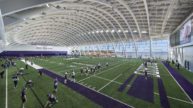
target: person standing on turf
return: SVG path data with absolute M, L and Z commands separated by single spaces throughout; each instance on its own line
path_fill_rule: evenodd
M 64 84 L 67 84 L 67 82 L 68 76 L 67 78 L 68 73 L 66 72 L 65 71 L 64 78 Z
M 109 65 L 107 61 L 106 63 L 106 67 L 110 66 Z
M 72 76 L 72 81 L 75 82 L 75 73 L 73 69 Z
M 83 75 L 83 68 L 82 66 L 80 70 L 81 76 Z
M 144 71 L 145 75 L 145 76 L 146 81 L 148 76 L 147 73 L 147 69 L 146 67 Z
M 99 62 L 98 64 L 98 69 L 102 68 L 101 67 L 101 64 Z
M 59 79 L 55 78 L 54 83 L 54 91 L 57 92 L 58 84 L 58 80 Z
M 88 76 L 88 66 L 85 71 L 86 76 Z
M 180 68 L 180 64 L 178 62 L 177 65 L 178 71 Z
M 4 76 L 5 71 L 3 70 L 0 74 L 0 75 L 3 80 Z
M 25 108 L 25 104 L 27 100 L 26 93 L 27 88 L 24 87 L 21 92 L 21 98 L 22 104 L 22 108 Z
M 39 72 L 40 76 L 42 76 L 42 71 L 40 69 Z
M 25 69 L 28 70 L 28 64 L 26 64 Z
M 12 79 L 14 83 L 14 88 L 16 88 L 18 83 L 19 79 L 17 75 L 16 75 L 12 77 Z

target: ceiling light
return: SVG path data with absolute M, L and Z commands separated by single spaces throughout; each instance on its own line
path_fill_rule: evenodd
M 94 30 L 92 33 L 94 34 Z
M 118 32 L 121 32 L 121 30 L 118 30 Z
M 102 33 L 103 33 L 103 30 L 99 31 Z
M 99 33 L 98 29 L 96 32 L 97 33 Z
M 49 4 L 46 4 L 47 7 L 50 7 Z
M 109 32 L 109 30 L 106 30 L 106 32 Z
M 87 33 L 90 34 L 90 32 Z
M 140 33 L 146 34 L 147 32 L 148 31 L 143 31 Z
M 135 30 L 132 32 L 137 33 L 137 31 Z
M 128 33 L 128 30 L 123 31 L 126 33 Z
M 116 31 L 114 30 L 110 31 L 113 33 Z

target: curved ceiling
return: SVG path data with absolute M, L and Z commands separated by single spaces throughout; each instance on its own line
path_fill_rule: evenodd
M 75 46 L 88 44 L 103 43 L 115 42 L 120 41 L 135 41 L 153 38 L 162 38 L 166 37 L 175 30 L 178 25 L 189 15 L 193 12 L 193 1 L 191 0 L 63 0 L 61 1 L 45 3 L 40 5 L 34 6 L 32 8 L 9 14 L 4 14 L 4 20 L 9 18 L 16 19 L 10 23 L 6 25 L 7 41 L 11 44 L 47 45 L 62 46 Z

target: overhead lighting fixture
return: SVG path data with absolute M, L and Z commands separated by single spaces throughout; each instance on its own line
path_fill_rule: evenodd
M 137 33 L 137 31 L 135 30 L 132 32 Z
M 49 4 L 46 4 L 47 7 L 50 7 Z
M 92 33 L 94 34 L 94 30 Z
M 114 30 L 110 31 L 113 33 L 116 31 Z
M 109 32 L 109 30 L 106 30 L 106 32 Z
M 96 32 L 97 33 L 99 33 L 98 29 Z
M 148 31 L 143 31 L 140 33 L 146 34 L 147 32 Z
M 99 31 L 102 33 L 103 33 L 103 30 Z
M 121 32 L 121 30 L 118 30 L 118 32 Z
M 90 34 L 90 32 L 87 33 Z
M 126 33 L 128 33 L 128 30 L 123 31 Z

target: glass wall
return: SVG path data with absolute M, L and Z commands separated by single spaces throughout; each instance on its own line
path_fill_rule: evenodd
M 105 53 L 109 53 L 109 52 L 113 53 L 117 56 L 122 57 L 126 57 L 130 58 L 141 57 L 146 58 L 150 57 L 151 54 L 153 56 L 151 57 L 162 58 L 166 59 L 168 56 L 168 43 L 169 43 L 168 39 L 163 39 L 161 40 L 144 41 L 140 41 L 133 43 L 135 42 L 119 42 L 109 43 L 93 45 L 86 45 L 78 47 L 79 50 L 83 53 L 88 52 L 86 53 L 92 52 Z

